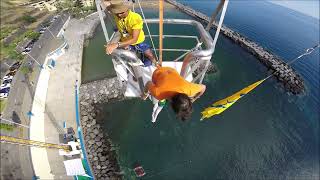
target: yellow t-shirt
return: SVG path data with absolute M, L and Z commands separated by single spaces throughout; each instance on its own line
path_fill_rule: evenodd
M 129 10 L 128 15 L 127 17 L 123 19 L 119 19 L 119 18 L 115 16 L 115 21 L 118 29 L 121 34 L 121 38 L 120 41 L 122 42 L 132 38 L 132 34 L 133 30 L 137 29 L 141 29 L 137 42 L 131 45 L 139 44 L 145 40 L 145 37 L 143 29 L 143 21 L 141 17 L 138 13 L 133 12 Z M 124 35 L 127 34 L 127 36 Z

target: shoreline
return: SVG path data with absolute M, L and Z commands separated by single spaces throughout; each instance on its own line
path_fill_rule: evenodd
M 304 82 L 300 75 L 296 72 L 279 57 L 271 53 L 271 52 L 255 42 L 235 31 L 223 25 L 220 32 L 226 37 L 242 47 L 249 53 L 256 57 L 268 70 L 270 69 L 276 78 L 278 82 L 282 84 L 284 89 L 294 94 L 300 94 L 305 91 L 305 87 Z M 210 18 L 202 13 L 195 10 L 188 6 L 186 6 L 173 0 L 166 0 L 166 2 L 171 4 L 181 11 L 207 24 L 210 20 Z M 217 22 L 214 22 L 213 27 L 216 28 L 217 26 Z
M 158 9 L 159 7 L 159 1 L 157 0 L 139 0 L 140 2 L 141 7 L 144 8 L 154 8 Z M 139 8 L 138 0 L 136 0 L 135 3 L 130 2 L 132 1 L 128 2 L 127 3 L 129 7 L 133 5 L 133 3 L 135 8 Z M 163 6 L 165 8 L 175 8 L 175 6 L 171 4 L 164 1 Z M 124 1 L 122 0 L 114 0 L 111 2 L 116 3 L 120 3 Z
M 112 144 L 112 142 L 108 134 L 104 132 L 102 127 L 103 125 L 101 113 L 103 109 L 102 105 L 116 101 L 120 101 L 125 98 L 123 95 L 125 90 L 125 86 L 119 83 L 117 77 L 112 78 L 106 78 L 102 80 L 95 81 L 88 83 L 80 85 L 80 94 L 79 99 L 81 119 L 81 125 L 83 129 L 83 133 L 85 141 L 85 145 L 88 156 L 87 156 L 90 164 L 92 168 L 94 176 L 98 179 L 103 178 L 112 178 L 117 180 L 120 179 L 123 173 L 120 167 L 117 159 L 116 148 Z

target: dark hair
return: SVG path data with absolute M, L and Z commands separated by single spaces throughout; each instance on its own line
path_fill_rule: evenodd
M 191 116 L 193 108 L 192 107 L 192 103 L 190 98 L 185 94 L 180 93 L 172 97 L 171 102 L 171 106 L 174 111 L 179 119 L 180 117 L 182 121 L 188 120 L 187 119 Z

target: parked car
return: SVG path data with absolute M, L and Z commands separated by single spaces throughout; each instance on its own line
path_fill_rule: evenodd
M 10 70 L 9 74 L 10 73 L 15 74 L 17 71 L 17 69 L 13 69 L 15 70 Z
M 3 83 L 11 83 L 12 81 L 12 79 L 7 79 L 9 80 L 4 80 Z
M 30 52 L 30 50 L 26 50 L 22 51 L 22 54 L 24 55 Z
M 3 80 L 13 79 L 13 76 L 7 75 L 3 77 Z
M 11 84 L 12 83 L 3 83 L 0 85 L 0 89 L 10 88 Z
M 0 93 L 0 98 L 3 99 L 7 98 L 9 93 Z
M 12 65 L 11 66 L 9 69 L 11 71 L 13 71 L 19 68 L 22 63 L 18 61 L 19 62 L 17 62 Z
M 2 89 L 0 89 L 0 93 L 9 93 L 10 89 L 10 87 Z
M 46 31 L 47 27 L 44 27 L 40 29 L 39 32 L 40 33 L 44 33 Z
M 10 72 L 5 75 L 7 76 L 14 76 L 16 74 L 17 70 L 13 71 L 10 71 Z

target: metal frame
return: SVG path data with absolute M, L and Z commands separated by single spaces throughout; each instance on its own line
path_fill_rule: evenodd
M 202 83 L 205 74 L 208 68 L 209 62 L 215 49 L 215 47 L 224 18 L 228 4 L 229 0 L 222 0 L 212 16 L 210 22 L 206 28 L 209 29 L 217 15 L 222 9 L 221 15 L 219 20 L 219 24 L 213 40 L 208 31 L 204 28 L 202 24 L 197 21 L 193 20 L 185 19 L 164 19 L 162 23 L 171 24 L 180 24 L 191 25 L 196 27 L 200 35 L 200 42 L 198 36 L 169 35 L 165 35 L 162 37 L 183 38 L 195 38 L 198 42 L 197 46 L 190 50 L 184 49 L 164 49 L 164 51 L 176 51 L 185 52 L 174 61 L 176 61 L 185 56 L 184 61 L 184 66 L 187 61 L 187 66 L 191 64 L 198 66 L 204 62 L 206 63 L 205 67 L 200 74 L 198 74 L 196 78 L 192 79 L 194 83 L 199 79 L 198 83 Z M 142 62 L 135 53 L 127 50 L 119 49 L 115 49 L 111 55 L 114 56 L 119 57 L 118 60 L 123 61 L 130 62 L 132 69 L 134 65 L 135 66 L 142 64 Z M 101 23 L 105 37 L 107 42 L 109 42 L 109 38 L 108 33 L 106 29 L 105 24 L 102 13 L 102 7 L 101 0 L 96 0 L 97 8 Z M 158 24 L 160 19 L 144 19 L 145 24 L 149 23 Z M 115 42 L 119 41 L 119 37 L 113 32 L 110 42 Z M 182 74 L 185 78 L 186 75 L 194 72 L 197 68 L 191 67 L 191 72 L 185 72 Z M 152 39 L 151 37 L 157 37 L 160 35 L 150 35 L 149 37 Z M 203 43 L 205 47 L 203 49 L 199 43 Z M 115 61 L 113 58 L 113 64 Z M 124 67 L 127 69 L 129 67 Z M 153 49 L 156 51 L 157 49 Z
M 170 24 L 180 24 L 191 25 L 196 27 L 204 44 L 206 47 L 206 49 L 200 50 L 191 53 L 194 55 L 198 57 L 204 57 L 211 56 L 213 52 L 214 45 L 213 44 L 213 40 L 210 35 L 204 28 L 201 23 L 198 22 L 198 21 L 186 19 L 165 19 L 164 18 L 163 23 Z M 150 23 L 154 23 L 158 24 L 159 23 L 159 19 L 146 19 L 145 22 Z M 189 36 L 184 36 L 176 35 L 177 38 L 178 37 L 191 37 Z M 171 35 L 171 37 L 175 36 L 175 35 Z
M 187 54 L 189 52 L 191 59 L 191 61 L 200 60 L 198 61 L 210 61 L 211 58 L 214 51 L 214 47 L 213 40 L 209 33 L 205 30 L 201 23 L 198 22 L 194 20 L 182 19 L 165 19 L 164 18 L 163 23 L 170 24 L 178 24 L 191 25 L 196 27 L 200 35 L 200 39 L 204 42 L 201 42 L 204 44 L 205 48 L 201 48 L 201 46 L 197 44 L 201 43 L 200 42 L 199 37 L 195 36 L 173 35 L 165 35 L 162 37 L 179 38 L 184 38 L 195 39 L 197 42 L 196 48 L 190 49 L 163 49 L 164 51 L 179 52 L 185 52 L 183 56 Z M 142 62 L 137 56 L 135 53 L 127 50 L 120 49 L 116 49 L 112 54 L 113 56 L 120 57 L 119 59 L 125 61 L 130 62 L 136 64 L 141 64 Z M 156 24 L 159 23 L 159 19 L 146 19 L 145 22 L 150 23 Z M 120 38 L 114 34 L 116 34 L 115 32 L 112 36 L 111 42 L 117 42 Z M 204 71 L 199 74 L 201 74 L 201 78 L 199 82 L 202 81 L 203 78 L 206 71 Z M 196 68 L 191 68 L 192 71 L 188 72 L 188 74 L 192 73 L 194 72 Z M 151 35 L 151 37 L 159 37 L 159 35 Z M 175 61 L 183 57 L 179 56 Z M 194 81 L 200 78 L 196 78 L 193 82 L 196 82 Z M 194 63 L 198 65 L 199 67 L 199 63 Z

